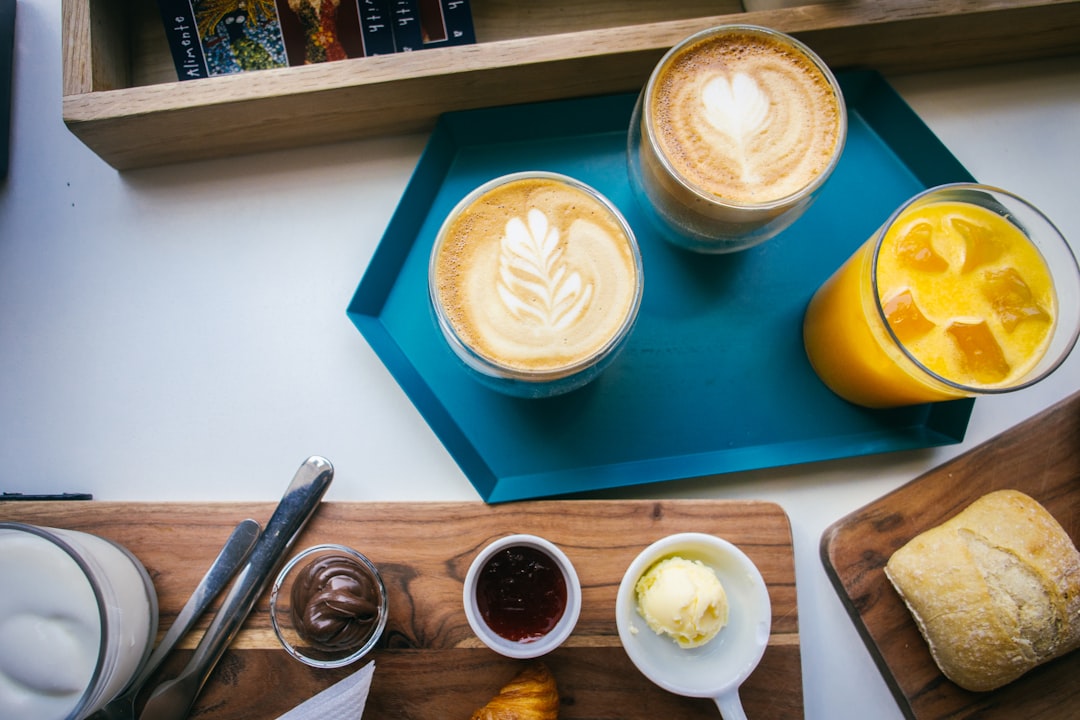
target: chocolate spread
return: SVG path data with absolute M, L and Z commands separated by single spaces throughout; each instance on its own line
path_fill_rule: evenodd
M 377 623 L 379 606 L 379 591 L 370 571 L 346 555 L 327 555 L 314 560 L 300 571 L 293 585 L 291 595 L 293 620 L 298 633 L 318 649 L 329 651 L 358 648 L 367 640 Z

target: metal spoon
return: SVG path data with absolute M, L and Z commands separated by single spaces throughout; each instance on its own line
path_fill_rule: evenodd
M 123 692 L 90 716 L 89 720 L 135 720 L 135 701 L 146 682 L 158 669 L 180 638 L 187 633 L 217 595 L 226 587 L 252 550 L 259 537 L 261 529 L 259 523 L 252 519 L 246 519 L 235 528 L 195 590 L 141 670 Z
M 247 564 L 242 570 L 187 665 L 175 679 L 164 682 L 153 691 L 140 716 L 140 720 L 184 720 L 211 672 L 234 638 L 264 589 L 272 572 L 316 510 L 333 477 L 333 466 L 326 460 L 316 456 L 308 459 L 298 470 L 285 494 L 267 524 Z

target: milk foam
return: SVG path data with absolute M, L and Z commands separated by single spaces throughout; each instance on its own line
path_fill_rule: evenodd
M 548 330 L 566 330 L 581 322 L 594 291 L 595 284 L 582 279 L 581 273 L 569 266 L 565 261 L 558 228 L 551 227 L 548 217 L 540 210 L 532 208 L 527 211 L 527 224 L 518 216 L 508 221 L 500 243 L 497 291 L 506 311 L 523 323 L 534 323 Z
M 680 175 L 705 192 L 737 203 L 766 203 L 788 197 L 814 181 L 830 165 L 842 131 L 840 101 L 823 72 L 806 55 L 771 38 L 747 32 L 735 32 L 688 46 L 671 58 L 659 72 L 650 104 L 653 130 L 666 158 Z
M 745 147 L 751 144 L 754 135 L 761 131 L 768 121 L 770 104 L 768 96 L 754 78 L 742 72 L 736 72 L 733 76 L 723 75 L 714 75 L 704 82 L 701 92 L 701 101 L 705 119 L 717 131 L 730 138 L 737 146 Z
M 551 178 L 527 178 L 499 186 L 478 197 L 448 225 L 434 264 L 436 296 L 454 332 L 466 346 L 495 365 L 521 372 L 550 372 L 575 366 L 606 348 L 624 327 L 637 301 L 638 268 L 635 249 L 617 217 L 602 203 L 584 191 Z

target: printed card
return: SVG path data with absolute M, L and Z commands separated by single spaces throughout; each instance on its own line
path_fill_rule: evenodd
M 157 0 L 179 80 L 189 80 L 263 69 L 287 67 L 476 42 L 469 0 Z

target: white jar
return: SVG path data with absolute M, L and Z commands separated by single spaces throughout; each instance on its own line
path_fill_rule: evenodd
M 81 720 L 99 709 L 123 689 L 146 661 L 156 636 L 158 617 L 157 595 L 144 566 L 129 551 L 106 539 L 82 532 L 5 522 L 0 523 L 0 717 L 45 720 Z

